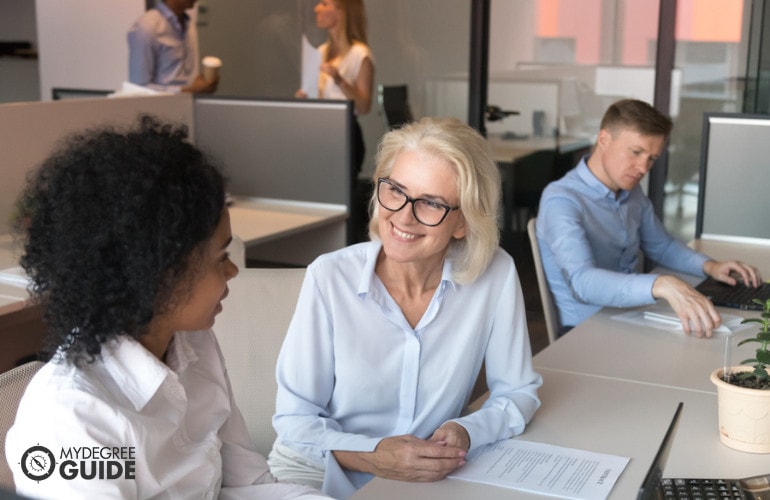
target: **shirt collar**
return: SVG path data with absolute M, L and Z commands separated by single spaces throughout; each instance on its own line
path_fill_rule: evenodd
M 182 32 L 186 31 L 186 27 L 189 26 L 190 17 L 185 11 L 183 14 L 184 26 L 181 25 L 179 19 L 175 13 L 162 1 L 157 1 L 155 7 L 163 16 L 165 18 L 178 30 Z
M 598 179 L 588 166 L 587 162 L 591 155 L 587 155 L 582 157 L 577 167 L 577 173 L 579 177 L 591 191 L 595 192 L 600 197 L 609 198 L 613 200 L 622 201 L 626 199 L 629 194 L 628 191 L 620 190 L 618 195 Z
M 357 295 L 361 298 L 363 298 L 372 291 L 372 284 L 375 274 L 375 268 L 382 245 L 381 241 L 371 241 L 366 250 L 366 259 L 362 271 L 362 275 L 358 286 Z M 452 260 L 453 250 L 450 246 L 443 265 L 441 282 L 439 286 L 444 290 L 448 283 L 454 288 L 457 288 L 453 278 L 453 269 Z
M 131 337 L 123 335 L 103 346 L 102 351 L 102 357 L 105 368 L 125 395 L 132 403 L 136 410 L 140 410 L 147 404 L 157 391 L 165 379 L 170 376 L 175 380 L 189 365 L 197 360 L 197 356 L 182 334 L 176 333 L 172 339 L 167 352 L 168 365 L 160 361 L 137 341 Z
M 366 247 L 366 255 L 361 277 L 358 286 L 357 294 L 360 298 L 364 298 L 372 289 L 372 282 L 374 278 L 376 262 L 383 244 L 379 241 L 373 241 Z

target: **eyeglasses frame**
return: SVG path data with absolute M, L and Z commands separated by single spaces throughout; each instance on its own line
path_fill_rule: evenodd
M 451 211 L 460 209 L 459 205 L 454 207 L 424 198 L 413 198 L 404 193 L 402 189 L 394 183 L 389 178 L 379 177 L 377 180 L 377 201 L 382 208 L 391 212 L 397 212 L 403 209 L 407 204 L 411 203 L 412 207 L 412 214 L 417 222 L 428 227 L 435 227 L 441 224 L 446 218 Z M 428 224 L 420 220 L 416 213 L 415 203 L 419 201 L 427 202 L 438 206 L 444 209 L 444 213 L 440 220 L 434 224 Z M 380 186 L 384 183 L 398 190 L 405 198 L 404 202 L 398 209 L 392 209 L 385 206 L 380 199 Z

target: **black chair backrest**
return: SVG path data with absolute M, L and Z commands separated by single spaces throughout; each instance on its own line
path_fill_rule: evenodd
M 414 120 L 408 101 L 408 92 L 407 85 L 378 85 L 378 103 L 382 114 L 384 114 L 388 126 L 391 130 Z

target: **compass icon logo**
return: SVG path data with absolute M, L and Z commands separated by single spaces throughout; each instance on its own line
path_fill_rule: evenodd
M 55 458 L 52 452 L 45 447 L 40 445 L 35 445 L 26 450 L 22 456 L 21 465 L 23 473 L 30 479 L 38 482 L 47 478 L 55 471 Z

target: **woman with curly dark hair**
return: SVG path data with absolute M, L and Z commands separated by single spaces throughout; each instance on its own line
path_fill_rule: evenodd
M 256 452 L 233 397 L 219 345 L 211 329 L 228 291 L 227 282 L 239 272 L 226 253 L 232 237 L 222 175 L 203 153 L 187 142 L 187 128 L 168 125 L 145 115 L 136 129 L 121 131 L 107 128 L 74 135 L 39 167 L 18 202 L 24 251 L 20 263 L 32 281 L 31 293 L 42 305 L 54 355 L 29 384 L 7 438 L 6 453 L 18 492 L 34 497 L 148 498 L 165 497 L 192 498 L 246 496 L 250 498 L 284 498 L 318 494 L 310 488 L 275 482 L 263 457 Z

